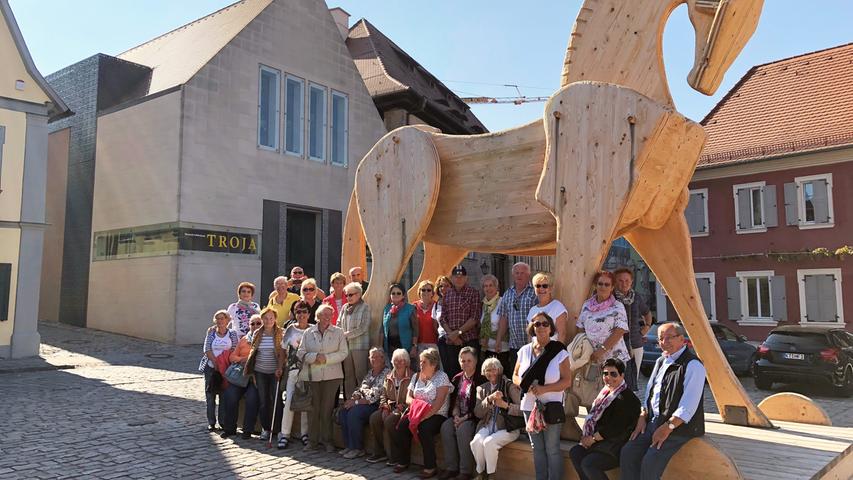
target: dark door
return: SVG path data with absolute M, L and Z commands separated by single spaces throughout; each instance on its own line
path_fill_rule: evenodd
M 288 209 L 287 214 L 286 237 L 286 271 L 285 275 L 289 275 L 289 271 L 295 266 L 301 266 L 309 277 L 316 277 L 321 274 L 317 262 L 318 258 L 319 242 L 318 228 L 319 224 L 319 212 L 292 209 Z

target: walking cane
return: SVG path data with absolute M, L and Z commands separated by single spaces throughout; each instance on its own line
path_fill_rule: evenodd
M 269 431 L 269 437 L 268 441 L 267 448 L 272 448 L 273 434 L 273 428 L 275 423 L 276 415 L 276 410 L 278 402 L 281 398 L 281 393 L 279 390 L 281 378 L 280 380 L 280 376 L 277 380 L 276 384 L 274 400 L 274 407 L 272 413 L 270 426 Z

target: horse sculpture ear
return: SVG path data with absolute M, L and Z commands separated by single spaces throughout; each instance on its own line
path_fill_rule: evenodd
M 687 80 L 691 87 L 704 94 L 711 95 L 719 88 L 725 73 L 756 30 L 764 0 L 688 0 L 689 8 L 689 17 L 694 27 L 696 37 L 695 44 L 695 60 Z

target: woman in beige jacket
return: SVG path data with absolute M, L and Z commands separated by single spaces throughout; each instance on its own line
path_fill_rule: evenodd
M 357 389 L 368 371 L 368 353 L 370 349 L 369 329 L 370 325 L 370 312 L 369 307 L 362 299 L 362 286 L 357 282 L 352 282 L 343 287 L 346 302 L 339 313 L 337 324 L 344 332 L 347 342 L 349 353 L 343 363 L 344 375 L 344 391 L 347 395 Z
M 309 421 L 309 443 L 305 447 L 306 451 L 318 449 L 320 441 L 324 444 L 327 452 L 334 453 L 333 434 L 333 411 L 335 397 L 343 377 L 342 363 L 349 353 L 343 329 L 330 324 L 334 309 L 327 305 L 321 305 L 315 314 L 317 323 L 306 330 L 296 354 L 303 364 L 300 380 L 310 382 L 312 394 L 312 408 Z
M 477 432 L 470 444 L 476 463 L 476 469 L 479 479 L 487 479 L 496 471 L 499 449 L 517 439 L 524 422 L 520 406 L 521 389 L 503 375 L 503 366 L 497 358 L 492 357 L 485 360 L 482 366 L 482 372 L 488 381 L 477 387 L 477 400 L 474 410 L 475 416 L 480 419 L 477 428 Z

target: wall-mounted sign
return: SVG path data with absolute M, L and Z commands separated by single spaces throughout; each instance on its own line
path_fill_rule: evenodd
M 179 246 L 181 250 L 187 250 L 211 252 L 239 254 L 258 255 L 257 245 L 258 241 L 258 234 L 253 234 L 230 232 L 226 232 L 201 229 L 180 228 Z

